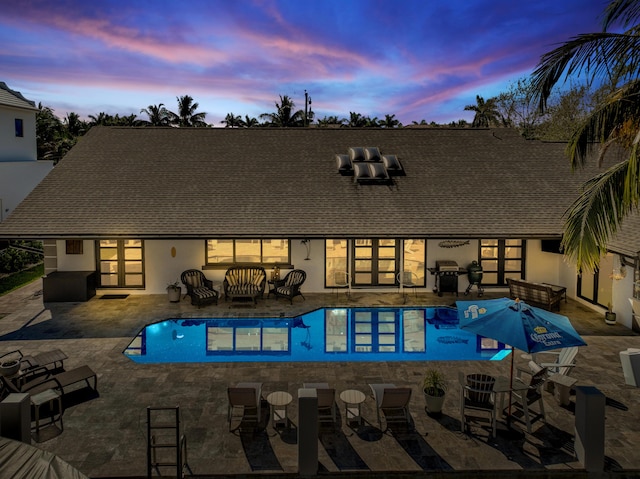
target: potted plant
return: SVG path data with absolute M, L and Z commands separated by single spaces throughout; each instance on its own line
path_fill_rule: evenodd
M 423 390 L 425 399 L 427 414 L 439 414 L 441 413 L 446 391 L 448 386 L 444 374 L 440 371 L 436 369 L 427 369 L 423 382 Z
M 612 311 L 612 304 L 610 301 L 607 306 L 607 310 L 605 313 L 605 323 L 609 325 L 612 325 L 616 324 L 616 313 Z
M 180 302 L 180 296 L 182 291 L 181 286 L 178 280 L 176 280 L 168 284 L 166 289 L 168 294 L 169 300 L 171 302 Z
M 0 363 L 0 375 L 7 377 L 10 377 L 18 373 L 20 366 L 20 359 L 15 359 L 7 361 Z

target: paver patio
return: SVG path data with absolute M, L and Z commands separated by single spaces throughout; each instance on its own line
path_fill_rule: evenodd
M 140 296 L 107 300 L 96 297 L 85 303 L 42 303 L 41 280 L 0 298 L 0 352 L 18 348 L 31 353 L 60 347 L 70 358 L 64 363 L 67 369 L 86 364 L 98 373 L 99 397 L 80 397 L 64 411 L 64 432 L 52 427 L 44 429 L 37 447 L 55 453 L 90 477 L 144 477 L 146 473 L 146 406 L 179 406 L 188 443 L 188 461 L 195 475 L 295 474 L 297 470 L 296 424 L 298 419 L 295 401 L 290 408 L 292 432 L 276 433 L 270 425 L 256 432 L 228 433 L 226 386 L 243 381 L 263 381 L 263 396 L 278 389 L 290 392 L 295 397 L 303 382 L 327 382 L 338 391 L 357 388 L 368 395 L 367 382 L 375 378 L 414 388 L 410 408 L 416 431 L 391 430 L 383 435 L 377 427 L 376 414 L 371 397 L 363 405 L 364 426 L 353 429 L 344 424 L 344 406 L 338 398 L 340 425 L 337 429 L 321 428 L 319 439 L 319 471 L 323 473 L 405 473 L 449 471 L 470 475 L 479 471 L 578 471 L 584 469 L 573 455 L 575 395 L 568 407 L 562 407 L 545 391 L 547 424 L 535 423 L 533 433 L 510 437 L 499 433 L 496 440 L 489 439 L 487 427 L 473 427 L 470 435 L 460 432 L 457 377 L 459 371 L 508 375 L 509 361 L 442 361 L 437 364 L 447 376 L 450 385 L 442 416 L 434 419 L 426 414 L 420 385 L 426 362 L 339 363 L 323 364 L 314 363 L 136 364 L 121 353 L 145 324 L 169 318 L 295 315 L 320 307 L 336 305 L 363 306 L 403 304 L 400 294 L 354 293 L 351 298 L 327 294 L 305 294 L 306 301 L 260 300 L 257 309 L 231 308 L 223 302 L 198 309 L 185 300 L 170 304 L 164 295 Z M 578 354 L 578 365 L 572 375 L 580 385 L 595 386 L 606 395 L 605 471 L 630 476 L 640 473 L 640 456 L 638 450 L 640 415 L 639 390 L 625 384 L 618 353 L 628 347 L 640 347 L 640 336 L 619 325 L 606 326 L 603 317 L 570 300 L 561 309 L 588 343 Z M 453 304 L 455 295 L 418 294 L 408 296 L 408 303 L 417 305 Z M 516 351 L 516 363 L 525 364 Z M 503 296 L 486 294 L 486 298 Z

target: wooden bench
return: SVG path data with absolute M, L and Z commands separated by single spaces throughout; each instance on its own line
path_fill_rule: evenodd
M 242 299 L 252 299 L 254 303 L 257 303 L 257 298 L 263 296 L 266 283 L 266 273 L 263 267 L 257 266 L 234 266 L 227 270 L 223 283 L 225 297 L 225 301 L 230 299 L 233 300 L 237 298 Z
M 550 285 L 546 284 L 530 282 L 524 280 L 506 279 L 509 286 L 510 298 L 514 299 L 518 298 L 528 304 L 542 308 L 551 311 L 555 309 L 559 311 L 561 302 L 563 295 L 563 291 Z

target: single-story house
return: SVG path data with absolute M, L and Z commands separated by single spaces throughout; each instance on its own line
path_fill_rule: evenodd
M 639 224 L 634 217 L 617 238 L 596 275 L 579 275 L 558 250 L 565 212 L 578 195 L 583 182 L 598 171 L 593 161 L 586 169 L 572 172 L 562 144 L 526 140 L 513 130 L 425 128 L 382 129 L 262 128 L 241 129 L 96 127 L 89 131 L 0 227 L 0 237 L 41 239 L 45 242 L 46 272 L 87 272 L 95 275 L 98 293 L 159 294 L 187 268 L 201 269 L 213 282 L 221 282 L 228 267 L 237 264 L 259 264 L 266 268 L 303 269 L 308 274 L 302 292 L 335 292 L 336 279 L 348 278 L 348 288 L 397 292 L 402 275 L 409 272 L 418 291 L 433 293 L 439 276 L 435 266 L 451 260 L 464 270 L 474 260 L 483 268 L 482 287 L 505 289 L 507 277 L 566 286 L 568 296 L 600 310 L 611 301 L 621 323 L 631 326 L 630 298 L 638 276 Z M 454 288 L 461 292 L 467 290 L 469 276 L 461 273 Z

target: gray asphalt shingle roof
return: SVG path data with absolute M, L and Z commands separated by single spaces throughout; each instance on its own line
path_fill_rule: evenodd
M 143 128 L 93 127 L 0 227 L 0 237 L 54 238 L 101 237 L 173 238 L 236 237 L 419 237 L 450 238 L 505 237 L 557 237 L 562 233 L 563 215 L 578 193 L 580 185 L 595 169 L 571 173 L 563 144 L 528 141 L 509 129 L 279 129 Z M 350 146 L 377 146 L 383 154 L 397 154 L 407 174 L 396 178 L 392 186 L 355 184 L 352 177 L 338 175 L 334 154 L 346 153 Z
M 18 108 L 33 110 L 38 110 L 35 106 L 35 102 L 28 100 L 19 92 L 13 90 L 8 87 L 5 82 L 0 82 L 0 105 L 8 106 Z

